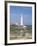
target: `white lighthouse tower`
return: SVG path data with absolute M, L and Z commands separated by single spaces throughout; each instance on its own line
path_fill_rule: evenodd
M 21 24 L 24 28 L 25 27 L 27 26 L 24 26 L 23 21 L 23 15 L 21 13 Z
M 23 15 L 21 13 L 21 25 L 23 25 Z

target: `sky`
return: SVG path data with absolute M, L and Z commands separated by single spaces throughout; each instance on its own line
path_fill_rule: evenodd
M 10 6 L 10 24 L 14 24 L 19 23 L 20 25 L 21 21 L 21 14 L 23 17 L 23 25 L 32 25 L 32 7 L 28 7 L 24 6 L 26 7 L 18 6 Z

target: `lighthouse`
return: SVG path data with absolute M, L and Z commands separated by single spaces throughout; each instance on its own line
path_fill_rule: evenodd
M 27 26 L 24 26 L 23 21 L 23 15 L 21 13 L 21 24 L 24 28 L 25 27 Z
M 23 25 L 23 15 L 21 13 L 21 25 Z

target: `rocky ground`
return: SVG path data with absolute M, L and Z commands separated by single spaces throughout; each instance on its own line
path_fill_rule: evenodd
M 20 35 L 16 34 L 18 35 L 14 34 L 10 34 L 10 40 L 17 39 L 23 39 L 21 38 L 26 39 L 31 39 L 32 38 L 32 34 L 28 33 L 25 33 L 25 35 Z
M 10 40 L 17 39 L 31 39 L 32 37 L 32 33 L 31 29 L 28 29 L 24 27 L 25 28 L 21 27 L 13 26 L 15 27 L 11 27 L 10 30 Z

